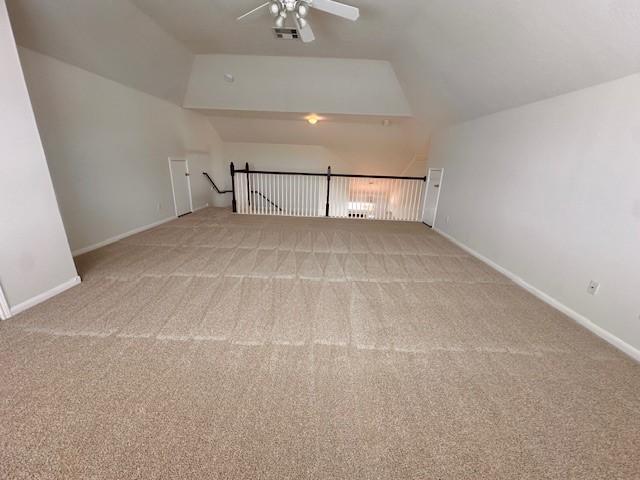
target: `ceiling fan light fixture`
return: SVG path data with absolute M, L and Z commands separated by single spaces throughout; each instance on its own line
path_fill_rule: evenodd
M 280 15 L 280 11 L 281 9 L 280 4 L 276 1 L 272 1 L 269 6 L 269 9 L 270 13 L 273 17 L 277 17 Z
M 299 19 L 306 18 L 309 12 L 309 5 L 305 2 L 299 2 L 297 8 L 297 14 Z
M 277 28 L 283 28 L 285 23 L 286 16 L 286 12 L 283 16 L 283 11 L 276 19 L 275 24 Z
M 266 9 L 275 20 L 275 28 L 277 38 L 298 39 L 305 43 L 310 43 L 315 40 L 315 36 L 309 23 L 307 17 L 312 14 L 312 9 L 314 9 L 352 21 L 356 21 L 360 17 L 360 12 L 358 8 L 341 2 L 337 0 L 261 0 L 265 2 L 240 16 L 235 20 L 240 21 L 249 16 Z M 293 18 L 296 28 L 292 28 L 286 29 L 287 17 L 289 13 L 296 16 Z M 286 32 L 280 30 L 287 30 Z

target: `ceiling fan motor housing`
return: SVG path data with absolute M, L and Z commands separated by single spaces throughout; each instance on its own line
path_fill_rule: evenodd
M 269 6 L 270 13 L 275 17 L 279 16 L 286 16 L 286 12 L 295 12 L 300 17 L 304 17 L 308 14 L 311 3 L 310 1 L 302 0 L 273 0 Z
M 335 0 L 271 0 L 238 17 L 237 21 L 253 14 L 265 7 L 268 7 L 269 12 L 275 19 L 275 30 L 284 30 L 286 26 L 286 21 L 290 14 L 294 15 L 293 22 L 296 25 L 290 30 L 294 30 L 299 34 L 294 37 L 301 39 L 305 43 L 309 43 L 314 41 L 315 37 L 307 19 L 311 9 L 312 8 L 353 21 L 356 21 L 359 17 L 359 9 Z

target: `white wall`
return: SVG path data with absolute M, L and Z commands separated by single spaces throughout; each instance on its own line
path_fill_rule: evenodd
M 411 111 L 391 64 L 385 61 L 325 58 L 225 55 L 196 55 L 184 105 L 190 108 L 255 111 L 335 113 L 366 115 L 411 116 Z M 232 84 L 224 81 L 224 73 L 234 74 L 235 80 Z
M 281 144 L 243 143 L 226 142 L 224 145 L 225 157 L 229 162 L 233 161 L 238 169 L 242 169 L 247 161 L 251 169 L 300 172 L 315 172 L 322 173 L 327 171 L 327 167 L 331 165 L 334 171 L 342 167 L 347 168 L 347 164 L 338 160 L 329 150 L 321 146 Z
M 231 194 L 227 194 L 221 195 L 213 192 L 211 184 L 208 180 L 202 173 L 206 172 L 212 177 L 219 189 L 224 190 L 223 186 L 218 179 L 227 177 L 222 175 L 213 173 L 222 170 L 223 160 L 223 145 L 221 141 L 218 147 L 214 150 L 215 154 L 212 158 L 211 152 L 188 152 L 185 157 L 189 166 L 193 208 L 196 210 L 209 206 L 215 206 L 219 207 L 226 206 L 231 204 Z M 230 176 L 227 172 L 225 176 Z
M 231 142 L 225 142 L 223 159 L 213 170 L 215 183 L 222 189 L 231 189 L 231 181 L 229 165 L 233 161 L 236 169 L 245 169 L 245 163 L 249 163 L 251 170 L 289 171 L 294 172 L 326 172 L 328 165 L 343 165 L 331 152 L 322 146 L 304 145 Z M 214 200 L 214 206 L 231 206 L 231 195 L 218 196 Z
M 8 4 L 18 44 L 134 88 L 181 105 L 184 97 L 194 56 L 189 50 L 130 2 L 125 0 L 110 1 L 86 0 L 45 1 L 41 0 L 8 0 Z
M 0 69 L 2 76 L 0 83 L 0 201 L 0 282 L 8 300 L 9 306 L 13 308 L 62 285 L 70 285 L 76 280 L 77 276 L 64 230 L 19 60 L 4 1 L 0 0 Z
M 188 152 L 211 152 L 213 156 L 221 154 L 221 141 L 205 117 L 144 93 L 27 49 L 21 49 L 20 53 L 54 184 L 72 250 L 76 251 L 173 216 L 174 210 L 168 162 L 170 156 L 185 157 Z M 197 202 L 203 202 L 203 193 L 198 191 Z
M 322 148 L 322 157 L 326 157 L 324 169 L 329 165 L 344 173 L 391 175 L 399 175 L 413 159 L 415 155 L 426 152 L 426 144 L 415 123 L 409 120 L 397 121 L 388 126 L 383 126 L 381 121 L 359 121 L 338 119 L 330 117 L 311 127 L 305 120 L 218 116 L 210 119 L 214 127 L 226 143 L 235 143 L 274 144 L 280 147 L 265 147 L 265 155 L 275 157 L 267 151 L 273 148 L 277 148 L 277 153 L 285 158 L 292 157 L 293 166 L 302 171 L 315 165 L 318 161 L 318 148 Z M 257 162 L 263 154 L 257 149 L 246 161 L 251 162 L 255 156 Z M 290 153 L 283 151 L 281 145 L 292 145 Z M 273 164 L 274 157 L 268 161 Z
M 633 347 L 640 348 L 640 74 L 482 118 L 450 128 L 434 138 L 429 167 L 444 167 L 445 171 L 436 226 Z M 587 284 L 592 279 L 602 284 L 597 296 L 587 295 Z
M 428 166 L 427 168 L 428 160 L 427 155 L 416 155 L 412 160 L 401 173 L 402 176 L 426 176 L 428 172 Z

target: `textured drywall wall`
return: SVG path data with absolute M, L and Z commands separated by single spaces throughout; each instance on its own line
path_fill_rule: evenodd
M 445 168 L 436 226 L 440 229 L 635 348 L 640 347 L 640 192 L 640 74 L 458 125 L 435 136 L 428 166 Z M 593 297 L 586 292 L 590 279 L 601 283 L 599 293 Z
M 66 229 L 73 251 L 81 249 L 174 215 L 174 209 L 168 161 L 169 156 L 185 158 L 189 152 L 208 152 L 214 157 L 220 154 L 221 142 L 206 118 L 168 102 L 33 51 L 21 48 L 20 53 Z M 195 183 L 197 197 L 193 207 L 202 206 L 204 193 L 202 184 Z M 192 171 L 203 166 L 194 164 Z
M 0 84 L 0 200 L 0 281 L 10 307 L 21 304 L 73 280 L 77 275 L 72 259 L 31 105 L 4 1 L 0 0 L 0 69 L 2 73 Z

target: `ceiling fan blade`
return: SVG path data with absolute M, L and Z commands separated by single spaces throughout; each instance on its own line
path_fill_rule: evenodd
M 314 8 L 331 14 L 339 16 L 352 21 L 356 21 L 359 17 L 359 10 L 358 8 L 331 0 L 312 0 L 311 5 Z
M 308 23 L 305 27 L 301 27 L 301 26 L 297 18 L 295 20 L 296 26 L 302 42 L 307 43 L 314 42 L 315 38 L 314 34 L 309 24 Z
M 250 15 L 265 7 L 269 5 L 270 2 L 265 2 L 265 3 L 244 14 L 239 17 L 237 17 L 237 21 L 241 20 Z

